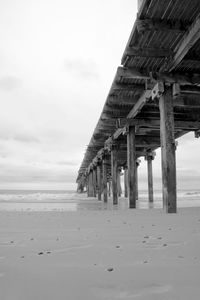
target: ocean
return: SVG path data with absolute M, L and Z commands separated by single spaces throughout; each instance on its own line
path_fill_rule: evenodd
M 60 190 L 0 190 L 0 211 L 67 211 L 90 210 L 120 209 L 128 209 L 128 200 L 123 197 L 119 198 L 119 203 L 116 207 L 112 205 L 112 200 L 113 199 L 109 198 L 108 203 L 103 203 L 103 201 L 99 201 L 95 198 L 88 198 L 86 194 L 87 193 L 79 194 L 74 191 Z M 200 207 L 200 190 L 181 190 L 183 191 L 178 191 L 177 204 L 178 207 Z M 139 192 L 139 199 L 137 202 L 137 206 L 139 209 L 158 208 L 162 208 L 162 195 L 161 191 L 157 190 L 154 191 L 154 203 L 149 205 L 148 200 L 148 196 L 147 191 L 143 190 Z

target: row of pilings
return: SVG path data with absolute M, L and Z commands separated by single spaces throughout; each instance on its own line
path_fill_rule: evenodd
M 168 88 L 159 97 L 160 123 L 160 133 L 161 155 L 162 177 L 163 207 L 168 213 L 175 213 L 177 209 L 176 172 L 176 159 L 175 155 L 176 145 L 174 135 L 174 122 L 173 103 L 172 90 Z M 118 204 L 119 188 L 119 168 L 121 167 L 118 163 L 118 153 L 119 149 L 117 140 L 112 141 L 110 144 L 105 146 L 90 164 L 88 168 L 78 183 L 78 190 L 81 191 L 86 187 L 87 189 L 88 197 L 93 197 L 97 194 L 99 200 L 107 201 L 109 190 L 111 190 L 110 186 L 112 186 L 112 194 L 113 204 Z M 136 146 L 137 148 L 136 135 L 136 129 L 134 125 L 129 125 L 127 128 L 126 136 L 127 134 L 127 163 L 124 167 L 125 181 L 125 195 L 128 196 L 130 208 L 136 208 L 136 201 L 138 197 L 138 177 L 137 173 L 138 164 Z M 148 166 L 148 179 L 149 201 L 153 202 L 153 186 L 152 161 L 154 157 L 154 152 L 147 148 L 146 153 L 146 158 Z

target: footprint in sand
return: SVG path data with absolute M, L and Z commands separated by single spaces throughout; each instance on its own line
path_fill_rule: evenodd
M 84 245 L 75 245 L 70 247 L 64 248 L 53 250 L 52 249 L 51 253 L 59 253 L 71 251 L 76 250 L 89 248 L 93 246 L 92 244 L 86 244 Z
M 94 287 L 91 288 L 91 292 L 95 295 L 99 295 L 99 299 L 111 300 L 118 299 L 124 299 L 122 300 L 131 299 L 154 299 L 152 298 L 148 298 L 151 296 L 168 293 L 171 289 L 171 285 L 161 285 L 153 284 L 145 285 L 137 287 L 132 284 L 133 285 L 125 286 L 121 286 L 109 285 Z

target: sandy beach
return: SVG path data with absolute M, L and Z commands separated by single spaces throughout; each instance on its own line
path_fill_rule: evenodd
M 161 209 L 143 210 L 86 210 L 63 212 L 0 212 L 0 282 L 1 300 L 56 300 L 77 300 L 81 299 L 94 300 L 105 299 L 109 300 L 120 299 L 171 300 L 198 299 L 200 294 L 200 287 L 199 283 L 200 273 L 200 208 L 180 208 L 177 214 L 165 214 Z

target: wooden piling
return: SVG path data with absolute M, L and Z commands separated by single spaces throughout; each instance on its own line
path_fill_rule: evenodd
M 138 169 L 141 161 L 138 159 L 136 161 L 136 177 L 135 175 L 136 179 L 136 185 L 135 183 L 136 187 L 135 186 L 136 189 L 136 200 L 138 200 Z
M 128 196 L 128 172 L 126 166 L 124 169 L 124 197 L 127 198 Z
M 147 162 L 147 166 L 148 182 L 148 194 L 149 202 L 152 203 L 153 203 L 153 176 L 152 161 L 154 158 L 154 156 L 150 154 L 147 154 L 147 156 L 145 158 Z
M 98 200 L 101 201 L 101 191 L 102 189 L 101 184 L 102 186 L 101 181 L 101 176 L 102 178 L 101 173 L 101 167 L 99 163 L 97 166 L 97 188 Z
M 93 182 L 93 175 L 92 171 L 90 171 L 88 177 L 88 197 L 94 197 L 94 193 Z
M 176 163 L 175 150 L 174 127 L 173 102 L 172 95 L 172 89 L 167 89 L 164 93 L 160 98 L 159 102 L 160 114 L 160 130 L 161 146 L 162 168 L 162 173 L 163 195 L 163 206 L 167 213 L 176 213 L 177 209 L 177 202 L 176 179 Z
M 129 207 L 132 208 L 136 208 L 136 158 L 135 139 L 135 126 L 130 126 L 128 130 L 127 139 L 127 153 L 128 173 L 128 189 L 129 203 Z
M 118 191 L 118 195 L 120 198 L 122 193 L 121 182 L 121 169 L 118 169 L 117 180 L 117 187 Z
M 94 192 L 94 197 L 96 197 L 97 187 L 97 173 L 96 168 L 94 168 L 92 173 L 93 179 L 93 192 L 94 190 L 93 194 Z
M 107 157 L 103 158 L 103 165 L 102 163 L 103 169 L 103 198 L 104 202 L 107 202 L 108 200 L 108 196 L 107 181 L 107 158 L 105 158 Z
M 118 204 L 118 197 L 117 180 L 118 173 L 117 158 L 117 146 L 115 145 L 112 146 L 111 155 L 111 163 L 112 179 L 112 187 L 113 203 L 114 205 Z

